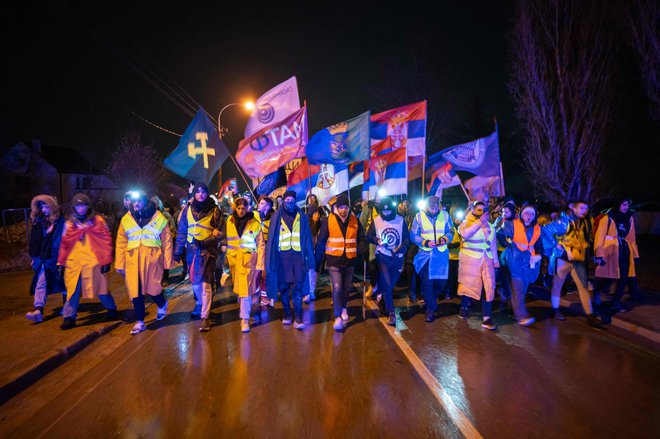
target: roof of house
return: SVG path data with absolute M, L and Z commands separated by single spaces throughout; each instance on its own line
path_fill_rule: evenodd
M 61 173 L 74 174 L 90 174 L 99 175 L 103 173 L 91 164 L 87 159 L 74 149 L 69 147 L 63 147 L 48 145 L 41 145 L 41 156 Z

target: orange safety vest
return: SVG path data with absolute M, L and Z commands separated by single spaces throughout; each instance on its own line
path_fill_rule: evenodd
M 528 241 L 525 229 L 523 222 L 519 219 L 515 219 L 513 222 L 514 228 L 514 233 L 512 242 L 517 246 L 520 251 L 530 251 L 533 257 L 535 254 L 535 245 L 541 235 L 541 230 L 538 224 L 534 225 L 533 232 L 531 240 Z
M 341 257 L 346 251 L 346 257 L 349 259 L 353 259 L 357 257 L 357 245 L 358 223 L 355 215 L 350 214 L 348 225 L 346 232 L 346 236 L 344 236 L 339 225 L 336 215 L 333 214 L 328 217 L 328 225 L 329 237 L 326 244 L 325 253 L 332 256 Z

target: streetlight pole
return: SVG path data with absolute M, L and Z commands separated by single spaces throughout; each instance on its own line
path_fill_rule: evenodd
M 221 125 L 221 116 L 224 111 L 228 108 L 234 106 L 243 106 L 245 109 L 250 110 L 254 108 L 254 104 L 252 102 L 248 102 L 243 104 L 239 103 L 231 103 L 224 106 L 220 111 L 218 117 L 218 132 L 220 140 L 228 133 L 228 129 Z M 229 155 L 240 174 L 247 186 L 254 200 L 257 200 L 251 188 L 251 186 L 248 182 L 240 167 L 234 158 L 233 154 L 229 153 Z M 219 186 L 222 187 L 221 172 L 221 165 L 218 171 Z M 220 197 L 223 194 L 219 194 Z

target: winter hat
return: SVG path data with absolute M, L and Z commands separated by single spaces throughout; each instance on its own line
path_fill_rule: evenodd
M 439 197 L 435 196 L 428 196 L 426 200 L 427 205 L 428 205 L 433 202 L 439 203 L 438 204 L 439 206 L 441 202 Z
M 87 195 L 83 193 L 76 193 L 72 199 L 71 204 L 72 206 L 76 206 L 85 204 L 86 205 L 91 206 L 91 201 Z
M 393 210 L 393 202 L 390 198 L 386 197 L 387 198 L 384 198 L 380 201 L 379 208 L 381 212 L 386 208 L 391 211 Z
M 349 206 L 350 204 L 347 196 L 342 194 L 338 196 L 336 201 L 335 206 L 339 207 L 344 206 Z
M 198 189 L 203 189 L 207 194 L 208 195 L 210 193 L 207 185 L 203 183 L 198 183 L 194 186 L 193 195 L 197 193 L 200 190 Z
M 527 211 L 531 211 L 534 215 L 535 219 L 537 215 L 536 209 L 534 206 L 530 205 L 525 205 L 521 208 L 520 215 L 520 216 Z
M 288 189 L 283 195 L 283 199 L 285 199 L 288 197 L 293 197 L 295 201 L 296 198 L 297 200 L 297 195 L 295 191 Z
M 246 206 L 250 205 L 249 204 L 246 198 L 242 196 L 241 196 L 234 198 L 234 207 L 236 207 L 240 204 L 239 203 L 244 205 Z

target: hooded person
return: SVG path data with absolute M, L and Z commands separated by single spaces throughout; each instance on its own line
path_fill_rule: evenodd
M 615 201 L 615 206 L 608 211 L 606 216 L 599 221 L 594 240 L 594 248 L 596 268 L 595 274 L 599 281 L 594 291 L 594 303 L 601 304 L 600 293 L 609 291 L 612 284 L 616 279 L 617 283 L 613 303 L 613 307 L 616 312 L 627 312 L 621 301 L 627 283 L 631 299 L 636 299 L 639 293 L 635 267 L 635 263 L 639 258 L 639 253 L 636 241 L 636 234 L 630 198 L 621 198 Z
M 408 228 L 402 216 L 398 215 L 393 202 L 390 198 L 383 198 L 379 204 L 380 216 L 374 217 L 366 235 L 367 241 L 376 246 L 375 251 L 376 265 L 378 269 L 378 288 L 383 300 L 379 303 L 381 308 L 388 316 L 388 325 L 396 326 L 396 318 L 393 297 L 393 290 L 403 269 L 404 257 L 410 242 Z
M 32 260 L 32 267 L 34 274 L 31 286 L 31 292 L 34 296 L 33 301 L 34 310 L 26 314 L 26 318 L 36 323 L 43 322 L 44 308 L 48 294 L 61 293 L 66 302 L 66 290 L 62 278 L 57 276 L 57 258 L 65 222 L 55 198 L 48 195 L 38 195 L 32 199 L 30 219 L 31 229 L 28 246 L 28 252 Z
M 330 214 L 322 220 L 316 244 L 315 254 L 318 267 L 325 256 L 327 266 L 331 281 L 334 312 L 334 321 L 333 328 L 337 331 L 342 331 L 349 318 L 347 307 L 348 297 L 352 287 L 353 272 L 358 258 L 358 253 L 367 253 L 364 231 L 356 216 L 351 213 L 348 197 L 342 194 L 337 199 L 335 205 L 338 212 Z
M 425 322 L 433 322 L 438 306 L 437 299 L 439 294 L 445 290 L 449 272 L 449 252 L 447 246 L 453 238 L 454 230 L 448 214 L 441 206 L 440 199 L 436 196 L 429 196 L 426 201 L 426 209 L 416 214 L 410 229 L 410 240 L 420 248 L 414 259 L 414 268 L 420 279 L 426 307 Z
M 458 294 L 461 298 L 461 306 L 459 317 L 464 320 L 468 319 L 468 307 L 471 299 L 482 301 L 482 327 L 491 330 L 498 329 L 491 318 L 496 283 L 495 274 L 495 268 L 500 266 L 497 256 L 497 245 L 494 226 L 489 223 L 489 215 L 488 210 L 483 202 L 475 202 L 459 227 L 459 232 L 462 238 L 461 248 L 459 253 Z
M 308 271 L 315 267 L 313 239 L 306 216 L 296 204 L 296 193 L 288 189 L 284 194 L 282 207 L 276 211 L 271 218 L 265 260 L 267 275 L 266 279 L 268 296 L 272 299 L 276 299 L 278 290 L 281 294 L 283 310 L 283 325 L 290 325 L 294 316 L 294 328 L 301 330 L 305 328 L 302 311 L 302 299 L 303 287 Z M 291 310 L 291 299 L 293 299 L 293 316 Z
M 118 317 L 115 302 L 108 290 L 106 273 L 110 270 L 113 248 L 111 234 L 102 216 L 95 213 L 92 208 L 90 199 L 84 194 L 76 193 L 71 200 L 71 211 L 65 223 L 57 261 L 59 275 L 63 276 L 67 294 L 67 299 L 63 309 L 63 322 L 60 328 L 66 330 L 74 327 L 80 298 L 93 298 L 96 294 L 101 302 L 108 312 L 108 319 L 114 319 Z
M 530 284 L 534 282 L 540 274 L 541 260 L 543 253 L 543 242 L 541 234 L 541 228 L 537 223 L 538 212 L 533 205 L 526 204 L 521 207 L 519 218 L 503 222 L 497 233 L 498 241 L 507 243 L 500 259 L 507 274 L 503 279 L 510 285 L 511 299 L 514 316 L 520 326 L 529 326 L 535 322 L 535 318 L 531 317 L 525 306 L 525 296 Z
M 254 217 L 260 222 L 264 241 L 266 244 L 268 240 L 268 233 L 270 225 L 270 220 L 274 212 L 273 210 L 274 202 L 272 198 L 261 195 L 257 207 L 257 208 L 254 212 Z M 268 298 L 266 286 L 266 275 L 265 271 L 259 271 L 257 286 L 261 296 L 261 305 L 274 307 L 274 301 Z
M 136 317 L 136 322 L 130 333 L 135 335 L 145 330 L 145 297 L 150 296 L 157 306 L 157 313 L 156 320 L 161 320 L 165 317 L 168 303 L 163 294 L 161 283 L 164 270 L 172 266 L 172 240 L 171 233 L 167 218 L 159 211 L 154 201 L 148 201 L 146 194 L 142 191 L 135 191 L 131 198 L 131 208 L 122 218 L 117 234 L 115 250 L 115 267 L 118 273 L 124 276 L 128 295 L 132 302 Z
M 233 291 L 238 297 L 240 306 L 241 332 L 250 332 L 250 316 L 252 312 L 253 297 L 256 293 L 259 275 L 264 269 L 264 259 L 265 245 L 262 230 L 262 223 L 256 219 L 254 214 L 249 211 L 249 203 L 243 196 L 234 200 L 233 213 L 227 220 L 225 234 L 227 241 L 227 259 L 233 284 Z
M 209 319 L 212 302 L 212 287 L 216 262 L 218 255 L 218 246 L 224 242 L 224 217 L 216 204 L 210 196 L 207 184 L 199 183 L 193 186 L 193 199 L 182 211 L 178 227 L 176 243 L 174 253 L 174 259 L 179 262 L 185 249 L 189 274 L 189 278 L 191 282 L 196 304 L 191 315 L 192 319 L 201 318 L 200 332 L 208 332 L 211 327 Z

